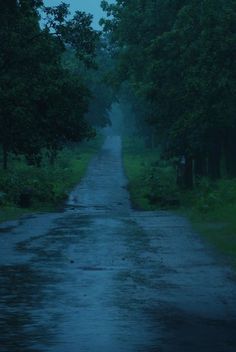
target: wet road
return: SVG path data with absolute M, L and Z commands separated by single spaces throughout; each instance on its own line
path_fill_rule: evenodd
M 162 352 L 236 352 L 236 285 L 233 273 L 192 231 L 188 223 L 184 218 L 165 212 L 134 212 L 130 207 L 121 160 L 121 145 L 119 137 L 108 137 L 102 149 L 93 160 L 83 181 L 72 193 L 64 212 L 56 214 L 46 214 L 25 218 L 20 221 L 3 224 L 0 228 L 0 307 L 1 311 L 0 332 L 0 352 L 24 352 Z

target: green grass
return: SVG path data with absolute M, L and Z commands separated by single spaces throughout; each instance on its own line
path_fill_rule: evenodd
M 172 207 L 179 203 L 179 192 L 176 186 L 176 177 L 174 168 L 171 162 L 167 162 L 160 159 L 160 152 L 158 148 L 154 149 L 146 148 L 141 139 L 126 139 L 123 148 L 123 153 L 124 165 L 129 184 L 128 186 L 132 203 L 134 208 L 146 210 L 165 209 L 168 207 Z
M 236 226 L 234 217 L 227 217 L 222 216 L 222 212 L 215 220 L 209 216 L 202 220 L 202 218 L 192 210 L 193 211 L 189 214 L 189 212 L 185 212 L 185 214 L 189 215 L 189 218 L 192 222 L 194 228 L 212 245 L 221 253 L 223 253 L 230 261 L 236 269 Z M 234 207 L 234 215 L 236 210 L 236 207 Z M 227 207 L 229 210 L 233 210 Z
M 123 144 L 123 156 L 125 171 L 126 175 L 128 179 L 128 189 L 130 193 L 131 201 L 134 208 L 138 209 L 151 210 L 155 209 L 155 205 L 149 203 L 148 194 L 151 192 L 150 185 L 146 180 L 147 172 L 146 170 L 150 168 L 152 164 L 159 160 L 159 150 L 152 150 L 145 148 L 143 141 L 137 138 L 133 140 L 126 139 Z
M 54 165 L 50 165 L 46 157 L 43 161 L 42 167 L 38 168 L 34 166 L 27 165 L 23 158 L 12 158 L 7 171 L 0 170 L 0 222 L 18 218 L 23 215 L 35 212 L 52 211 L 62 206 L 69 193 L 74 186 L 79 183 L 86 171 L 89 163 L 92 157 L 101 146 L 103 138 L 99 137 L 94 140 L 82 143 L 77 146 L 64 148 L 59 154 Z M 31 203 L 29 207 L 23 208 L 18 205 L 23 189 L 30 189 L 31 195 Z
M 0 214 L 0 223 L 5 221 L 17 219 L 24 215 L 26 215 L 30 213 L 32 213 L 32 210 L 31 212 L 27 209 L 22 209 L 15 206 L 6 206 L 2 208 L 1 207 Z
M 167 164 L 163 163 L 160 159 L 158 150 L 151 150 L 146 148 L 141 140 L 136 139 L 130 140 L 126 139 L 124 143 L 123 150 L 123 154 L 125 170 L 129 183 L 128 189 L 129 189 L 133 206 L 137 209 L 148 210 L 168 209 L 168 202 L 163 202 L 163 193 L 167 195 L 167 200 L 171 198 L 171 194 L 174 194 L 174 198 L 179 198 L 179 206 L 176 210 L 190 219 L 195 229 L 214 246 L 221 252 L 227 255 L 236 266 L 236 180 L 228 180 L 224 179 L 214 183 L 209 182 L 207 179 L 202 179 L 194 191 L 180 191 L 176 189 L 175 182 L 175 172 L 173 168 Z M 154 200 L 149 196 L 155 194 Z M 161 193 L 161 197 L 157 196 Z
M 194 192 L 189 193 L 185 199 L 186 203 L 185 204 L 184 213 L 188 215 L 194 227 L 212 244 L 220 251 L 232 259 L 233 264 L 236 265 L 236 180 L 221 180 L 211 185 L 210 189 L 202 189 L 201 183 L 199 186 Z

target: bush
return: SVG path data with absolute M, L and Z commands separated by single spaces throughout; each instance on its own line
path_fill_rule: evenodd
M 92 156 L 99 148 L 103 140 L 101 138 L 70 148 L 65 148 L 59 152 L 58 157 L 54 165 L 50 165 L 47 158 L 43 159 L 42 167 L 28 166 L 22 157 L 18 160 L 12 159 L 12 163 L 8 171 L 0 171 L 0 205 L 5 206 L 19 206 L 25 208 L 31 207 L 38 208 L 51 207 L 59 204 L 66 199 L 68 193 L 74 185 L 78 183 L 83 175 Z
M 0 192 L 0 205 L 4 205 L 6 202 L 6 197 L 7 197 L 6 193 L 2 192 Z
M 194 192 L 192 200 L 192 206 L 198 211 L 204 213 L 212 212 L 223 207 L 235 204 L 236 200 L 236 180 L 229 180 L 223 179 L 213 183 L 208 178 L 204 178 L 200 180 L 196 189 Z
M 150 190 L 149 194 L 147 196 L 151 204 L 155 204 L 164 207 L 169 207 L 178 206 L 180 203 L 180 195 L 179 190 L 176 183 L 176 173 L 174 169 L 171 165 L 163 165 L 162 166 L 160 162 L 158 166 L 153 166 L 148 170 L 146 170 L 146 182 L 149 184 Z

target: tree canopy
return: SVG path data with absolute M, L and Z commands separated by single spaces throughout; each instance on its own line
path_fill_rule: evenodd
M 44 147 L 53 153 L 66 142 L 75 142 L 94 135 L 93 127 L 86 118 L 93 95 L 85 81 L 83 70 L 75 73 L 69 65 L 65 65 L 63 58 L 66 52 L 70 51 L 81 67 L 87 70 L 92 69 L 96 66 L 97 48 L 100 44 L 100 34 L 92 28 L 92 15 L 77 11 L 73 16 L 69 16 L 69 6 L 63 3 L 55 7 L 45 7 L 43 1 L 37 0 L 13 0 L 1 3 L 0 20 L 0 40 L 1 44 L 0 59 L 0 124 L 1 128 L 0 141 L 4 156 L 4 166 L 7 167 L 7 153 L 24 154 L 31 163 L 40 163 L 41 154 Z
M 163 153 L 167 156 L 184 156 L 189 167 L 186 183 L 191 185 L 193 168 L 196 175 L 208 175 L 213 178 L 218 178 L 220 174 L 222 161 L 229 175 L 236 176 L 235 154 L 236 150 L 236 105 L 235 101 L 236 83 L 236 26 L 236 0 L 220 0 L 117 0 L 114 4 L 110 4 L 106 1 L 102 1 L 103 8 L 109 16 L 101 21 L 105 32 L 109 34 L 114 51 L 114 58 L 117 62 L 116 79 L 119 85 L 126 81 L 135 97 L 133 104 L 138 105 L 145 100 L 148 108 L 144 114 L 142 120 L 138 119 L 139 125 L 143 121 L 149 121 L 156 139 L 162 146 Z

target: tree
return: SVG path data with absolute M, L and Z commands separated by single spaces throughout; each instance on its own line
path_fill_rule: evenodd
M 137 98 L 137 106 L 139 101 L 146 100 L 147 111 L 143 116 L 152 116 L 149 120 L 156 132 L 156 137 L 161 142 L 163 150 L 166 156 L 185 157 L 186 163 L 186 186 L 191 186 L 193 182 L 193 169 L 197 176 L 207 175 L 214 179 L 220 177 L 221 164 L 223 155 L 229 175 L 236 175 L 235 150 L 235 136 L 236 109 L 235 98 L 235 28 L 236 4 L 235 0 L 224 1 L 220 0 L 193 0 L 189 1 L 181 0 L 169 1 L 165 0 L 129 1 L 118 1 L 110 6 L 105 0 L 102 5 L 109 18 L 102 21 L 105 31 L 109 33 L 111 38 L 111 44 L 115 49 L 115 58 L 117 62 L 116 75 L 121 82 L 128 81 L 130 86 Z M 151 103 L 151 115 L 148 111 Z
M 79 141 L 92 135 L 93 133 L 84 116 L 88 108 L 88 98 L 90 93 L 83 83 L 81 76 L 73 77 L 69 70 L 62 65 L 62 54 L 70 47 L 85 65 L 92 65 L 95 55 L 95 48 L 99 39 L 98 33 L 91 28 L 91 16 L 84 13 L 77 12 L 72 19 L 67 21 L 68 7 L 63 3 L 57 7 L 52 8 L 44 7 L 42 1 L 21 0 L 8 2 L 3 5 L 0 15 L 0 38 L 2 45 L 0 60 L 1 71 L 0 76 L 0 125 L 4 127 L 0 136 L 0 143 L 3 149 L 4 159 L 4 167 L 7 168 L 7 156 L 9 152 L 26 155 L 27 159 L 31 162 L 39 164 L 43 147 L 54 151 L 67 141 Z M 41 28 L 39 24 L 39 8 L 43 9 L 46 15 L 45 27 Z

